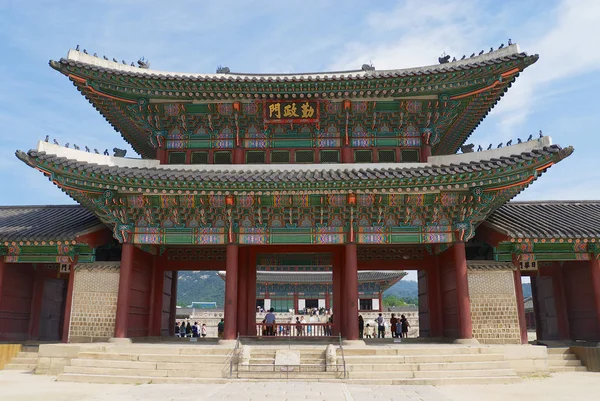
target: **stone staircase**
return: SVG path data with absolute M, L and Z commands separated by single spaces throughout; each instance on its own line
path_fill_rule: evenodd
M 239 365 L 235 377 L 239 379 L 274 380 L 308 380 L 312 381 L 335 380 L 343 378 L 343 369 L 341 364 L 339 368 L 333 367 L 327 368 L 325 350 L 325 346 L 301 347 L 285 348 L 273 346 L 252 346 L 250 360 L 248 365 Z M 284 349 L 291 352 L 297 352 L 300 357 L 300 365 L 279 366 L 275 364 L 276 354 L 279 349 Z
M 14 370 L 31 372 L 35 370 L 37 366 L 38 358 L 38 346 L 23 346 L 22 350 L 7 364 L 5 365 L 4 370 Z
M 69 366 L 64 366 L 64 372 L 57 377 L 57 381 L 97 383 L 145 384 L 150 383 L 166 383 L 170 384 L 197 383 L 225 383 L 229 376 L 230 362 L 233 349 L 215 346 L 183 345 L 128 345 L 122 346 L 109 347 L 103 352 L 79 352 L 76 358 L 72 359 Z
M 550 347 L 547 349 L 548 355 L 548 361 L 550 372 L 554 373 L 561 372 L 572 372 L 587 371 L 587 369 L 581 362 L 576 355 L 571 352 L 568 347 Z
M 346 367 L 348 371 L 348 382 L 355 384 L 383 385 L 387 384 L 402 385 L 436 385 L 459 384 L 499 384 L 520 382 L 521 379 L 505 360 L 504 355 L 500 350 L 489 347 L 469 347 L 463 346 L 439 347 L 429 346 L 365 348 L 344 348 Z

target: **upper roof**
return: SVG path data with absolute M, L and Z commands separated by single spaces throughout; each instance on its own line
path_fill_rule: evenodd
M 279 283 L 283 284 L 292 283 L 332 283 L 332 271 L 312 272 L 266 271 L 257 271 L 257 283 Z M 376 282 L 392 284 L 398 281 L 408 274 L 403 271 L 358 271 L 358 282 Z M 219 276 L 224 279 L 227 272 L 220 271 Z
M 134 149 L 145 158 L 156 158 L 156 149 L 152 146 L 153 123 L 133 114 L 148 106 L 148 102 L 178 104 L 250 102 L 273 100 L 302 99 L 337 101 L 348 99 L 359 101 L 429 99 L 439 100 L 450 112 L 440 116 L 433 114 L 434 125 L 439 125 L 439 142 L 433 143 L 433 154 L 453 154 L 472 132 L 523 70 L 537 61 L 539 56 L 522 53 L 516 44 L 478 56 L 453 62 L 414 68 L 374 71 L 368 70 L 326 73 L 270 74 L 191 74 L 142 69 L 101 59 L 71 49 L 66 58 L 50 62 L 51 67 L 66 75 L 81 92 Z M 154 117 L 160 121 L 159 112 Z
M 105 227 L 92 212 L 79 205 L 50 205 L 46 206 L 0 206 L 0 242 L 25 241 L 75 241 L 77 237 L 81 236 Z
M 537 238 L 559 239 L 600 238 L 600 201 L 596 200 L 589 201 L 543 201 L 511 202 L 502 206 L 486 219 L 487 224 L 496 230 L 514 239 Z

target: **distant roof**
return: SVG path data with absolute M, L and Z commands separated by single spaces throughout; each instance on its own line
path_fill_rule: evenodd
M 573 239 L 600 238 L 600 200 L 578 201 L 545 201 L 511 202 L 500 207 L 486 219 L 486 223 L 494 229 L 514 239 L 524 238 Z
M 257 283 L 332 283 L 332 272 L 306 272 L 272 271 L 257 271 Z M 383 282 L 398 281 L 408 274 L 403 271 L 358 271 L 358 282 Z M 220 271 L 219 275 L 223 280 L 226 274 L 224 271 Z
M 48 205 L 44 206 L 0 206 L 0 242 L 9 241 L 73 241 L 79 236 L 87 234 L 105 227 L 92 212 L 79 205 Z

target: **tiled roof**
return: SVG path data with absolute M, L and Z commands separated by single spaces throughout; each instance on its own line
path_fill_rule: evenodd
M 454 73 L 480 67 L 484 67 L 513 60 L 518 60 L 532 57 L 534 63 L 538 56 L 530 56 L 526 53 L 519 51 L 517 46 L 513 45 L 496 51 L 467 59 L 443 64 L 437 64 L 421 67 L 387 70 L 378 70 L 366 71 L 360 70 L 332 72 L 306 73 L 271 74 L 220 73 L 216 74 L 204 74 L 172 72 L 143 69 L 105 60 L 76 51 L 70 50 L 67 58 L 62 58 L 58 61 L 49 61 L 50 66 L 58 70 L 67 66 L 82 68 L 98 72 L 145 79 L 174 80 L 188 82 L 200 81 L 245 82 L 277 82 L 361 80 L 376 78 L 397 78 L 428 75 L 440 73 Z
M 559 239 L 600 238 L 600 201 L 549 201 L 511 202 L 503 205 L 486 219 L 487 224 L 496 230 L 513 238 L 554 238 Z
M 501 271 L 508 270 L 512 270 L 516 267 L 510 262 L 499 262 L 491 260 L 467 260 L 467 268 L 470 270 L 487 270 L 485 271 L 494 270 Z
M 479 172 L 483 172 L 513 165 L 540 156 L 547 156 L 558 155 L 561 159 L 571 154 L 573 149 L 569 147 L 564 149 L 557 145 L 551 145 L 518 154 L 498 158 L 439 166 L 424 164 L 422 166 L 406 168 L 399 164 L 393 168 L 373 168 L 363 169 L 351 164 L 344 168 L 329 168 L 325 165 L 319 169 L 293 169 L 282 165 L 280 171 L 255 165 L 247 165 L 243 171 L 236 171 L 220 165 L 222 169 L 206 168 L 199 166 L 193 169 L 176 169 L 160 167 L 143 168 L 100 165 L 94 163 L 62 157 L 31 149 L 28 153 L 17 151 L 16 156 L 31 165 L 36 165 L 35 159 L 48 162 L 52 164 L 90 172 L 99 175 L 109 175 L 130 178 L 173 181 L 178 180 L 220 183 L 251 182 L 281 183 L 298 182 L 323 182 L 362 181 L 376 179 L 397 179 L 434 178 L 438 176 Z
M 54 205 L 50 206 L 0 206 L 0 242 L 9 241 L 53 241 L 65 240 L 72 241 L 77 237 L 98 230 L 104 226 L 93 213 L 79 205 Z
M 273 272 L 257 271 L 257 283 L 332 283 L 332 272 L 322 271 L 324 272 Z M 397 281 L 404 277 L 407 273 L 403 271 L 358 271 L 358 282 L 384 282 Z M 218 274 L 224 279 L 226 274 L 222 271 Z

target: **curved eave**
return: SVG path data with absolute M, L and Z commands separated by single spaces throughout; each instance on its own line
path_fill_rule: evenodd
M 538 56 L 515 52 L 518 48 L 514 45 L 508 48 L 471 59 L 432 66 L 398 70 L 359 72 L 338 75 L 334 74 L 245 75 L 233 74 L 189 74 L 152 72 L 101 60 L 99 66 L 94 57 L 81 53 L 77 60 L 65 59 L 50 62 L 51 67 L 68 76 L 87 99 L 143 158 L 156 158 L 156 151 L 148 142 L 150 133 L 139 127 L 122 113 L 121 107 L 125 103 L 136 103 L 139 98 L 159 99 L 174 102 L 224 102 L 279 99 L 290 96 L 329 100 L 395 98 L 416 96 L 447 95 L 451 99 L 457 97 L 466 104 L 462 112 L 444 132 L 440 132 L 441 140 L 432 150 L 434 154 L 454 154 L 493 107 L 523 69 L 537 61 Z
M 246 165 L 241 169 L 223 169 L 182 166 L 160 167 L 136 167 L 141 161 L 123 159 L 128 165 L 102 165 L 32 150 L 27 153 L 19 151 L 15 154 L 18 158 L 47 175 L 55 184 L 70 193 L 74 191 L 83 194 L 101 194 L 107 189 L 122 193 L 165 194 L 194 194 L 212 191 L 218 194 L 227 194 L 231 191 L 253 194 L 267 194 L 284 190 L 290 193 L 400 193 L 450 191 L 469 191 L 478 186 L 484 191 L 500 191 L 505 189 L 526 187 L 549 167 L 572 153 L 573 149 L 552 145 L 514 155 L 484 160 L 436 166 L 423 163 L 409 168 L 397 163 L 397 167 L 356 169 L 356 166 L 341 165 L 337 167 L 317 166 L 319 168 L 288 169 L 284 166 L 262 166 Z M 83 152 L 69 150 L 90 157 L 96 157 Z M 505 148 L 505 152 L 510 152 L 510 148 Z

